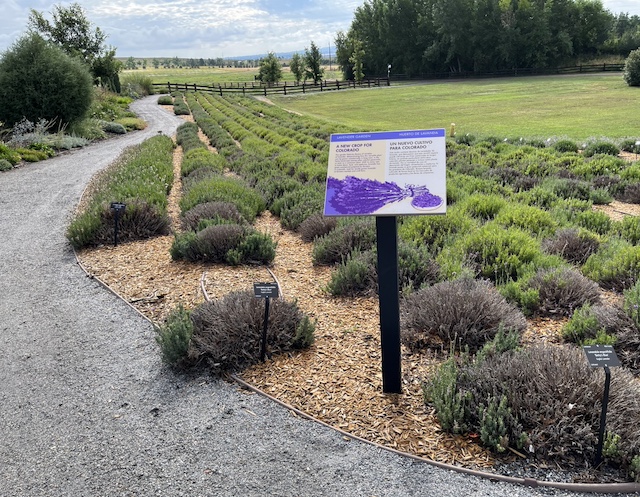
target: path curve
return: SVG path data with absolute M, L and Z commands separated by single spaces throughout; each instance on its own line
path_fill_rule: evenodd
M 0 174 L 0 497 L 203 496 L 494 496 L 580 495 L 491 482 L 432 467 L 343 437 L 338 433 L 297 416 L 260 396 L 241 392 L 237 386 L 205 376 L 178 377 L 162 366 L 151 325 L 125 303 L 84 274 L 63 234 L 86 183 L 95 172 L 107 166 L 124 148 L 162 131 L 171 135 L 182 121 L 157 106 L 155 96 L 136 101 L 132 108 L 150 124 L 145 131 L 128 134 L 41 162 Z

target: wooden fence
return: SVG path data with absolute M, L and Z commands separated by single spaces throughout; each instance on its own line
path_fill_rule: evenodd
M 546 75 L 563 74 L 573 74 L 603 72 L 621 72 L 624 68 L 624 64 L 609 64 L 606 63 L 602 64 L 567 66 L 552 68 L 521 68 L 507 69 L 493 72 L 479 73 L 471 71 L 449 72 L 439 72 L 416 74 L 411 76 L 404 74 L 391 74 L 391 79 L 395 81 L 412 80 L 456 79 L 475 78 L 484 78 L 518 76 Z
M 191 83 L 153 83 L 156 93 L 179 91 L 191 91 L 215 93 L 220 95 L 227 94 L 258 95 L 281 94 L 285 95 L 297 93 L 302 93 L 341 90 L 351 88 L 368 88 L 391 85 L 388 78 L 366 79 L 359 83 L 352 81 L 330 81 L 326 80 L 316 84 L 303 82 L 299 83 L 287 82 L 268 84 L 257 82 L 223 83 L 206 85 Z

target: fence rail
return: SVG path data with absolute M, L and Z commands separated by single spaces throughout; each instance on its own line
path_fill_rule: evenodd
M 385 86 L 391 85 L 388 78 L 366 79 L 359 83 L 352 81 L 322 81 L 316 84 L 312 83 L 296 83 L 288 82 L 269 84 L 265 84 L 258 82 L 224 83 L 206 85 L 191 83 L 152 83 L 156 92 L 189 91 L 206 92 L 222 95 L 227 94 L 258 95 L 281 94 L 285 95 L 299 93 L 341 90 L 351 88 L 365 88 Z
M 578 65 L 576 66 L 567 66 L 552 68 L 518 68 L 501 70 L 492 72 L 480 73 L 470 71 L 448 72 L 436 72 L 411 75 L 401 74 L 391 74 L 391 79 L 396 81 L 411 80 L 455 79 L 503 77 L 514 76 L 544 75 L 589 73 L 602 72 L 620 72 L 624 70 L 624 64 L 605 64 Z

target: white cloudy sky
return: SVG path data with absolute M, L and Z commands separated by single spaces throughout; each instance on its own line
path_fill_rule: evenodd
M 82 0 L 81 3 L 89 20 L 108 34 L 107 44 L 117 48 L 117 55 L 121 57 L 198 57 L 209 58 L 261 54 L 271 51 L 278 53 L 305 49 L 313 40 L 320 48 L 332 44 L 337 30 L 347 30 L 351 23 L 354 10 L 365 0 Z M 0 18 L 0 52 L 4 51 L 25 31 L 31 7 L 48 15 L 56 4 L 69 5 L 70 1 L 32 0 L 2 0 L 2 14 Z M 640 15 L 640 0 L 603 0 L 604 7 L 615 13 L 624 12 Z

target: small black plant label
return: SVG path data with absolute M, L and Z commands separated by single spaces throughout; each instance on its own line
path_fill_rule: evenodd
M 110 208 L 115 210 L 116 211 L 123 211 L 125 208 L 126 206 L 127 205 L 121 202 L 111 202 L 110 207 Z
M 267 283 L 254 283 L 254 294 L 256 298 L 277 298 L 279 295 L 279 289 L 277 283 L 265 282 Z
M 588 346 L 583 346 L 583 349 L 590 367 L 594 368 L 603 367 L 618 367 L 622 365 L 619 360 L 612 345 L 590 345 Z

